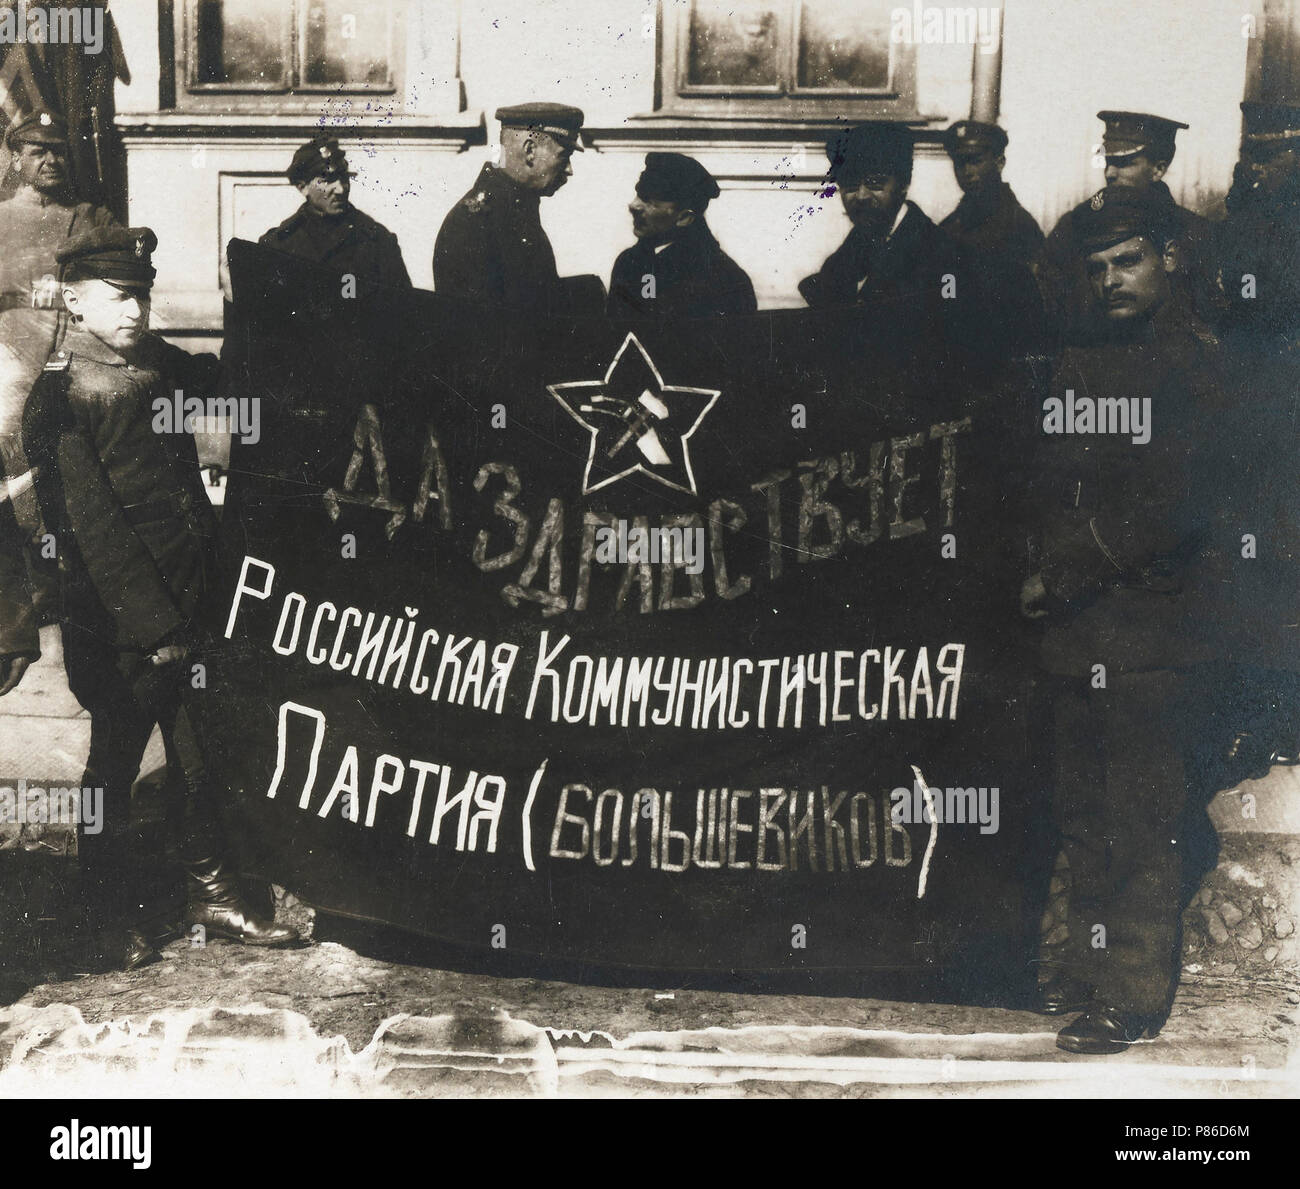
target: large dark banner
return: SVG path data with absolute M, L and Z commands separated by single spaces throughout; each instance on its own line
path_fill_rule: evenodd
M 535 320 L 460 306 L 431 294 L 374 292 L 270 251 L 236 241 L 228 253 L 237 300 L 225 348 L 237 378 L 229 396 L 259 402 L 260 429 L 236 443 L 223 534 L 228 572 L 213 599 L 204 727 L 215 778 L 232 790 L 249 867 L 321 907 L 465 944 L 610 965 L 692 969 L 899 968 L 959 960 L 1025 964 L 1022 885 L 1036 864 L 1025 828 L 1037 811 L 1016 600 L 1020 580 L 1017 409 L 1028 393 L 951 354 L 919 356 L 876 334 L 860 313 L 784 312 L 675 326 L 615 324 L 600 318 Z

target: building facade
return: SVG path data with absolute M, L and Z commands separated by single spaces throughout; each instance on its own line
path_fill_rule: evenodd
M 117 122 L 125 149 L 129 218 L 158 231 L 156 322 L 181 341 L 220 337 L 222 246 L 233 237 L 255 239 L 300 202 L 283 173 L 295 146 L 324 128 L 340 136 L 356 174 L 352 201 L 397 233 L 414 284 L 432 288 L 432 246 L 442 219 L 494 150 L 496 107 L 535 98 L 574 103 L 587 112 L 586 148 L 568 185 L 542 208 L 561 272 L 609 275 L 614 257 L 632 242 L 627 206 L 646 151 L 666 148 L 698 156 L 722 185 L 708 219 L 723 248 L 751 274 L 763 309 L 798 305 L 797 280 L 815 270 L 848 230 L 838 199 L 824 194 L 825 140 L 839 125 L 868 117 L 905 120 L 919 131 L 912 197 L 937 221 L 960 197 L 937 134 L 958 117 L 998 119 L 1011 135 L 1005 177 L 1047 231 L 1060 213 L 1102 185 L 1100 108 L 1144 110 L 1189 123 L 1167 180 L 1179 202 L 1212 215 L 1230 183 L 1240 132 L 1239 102 L 1267 85 L 1270 61 L 1288 61 L 1297 25 L 1294 0 L 1198 0 L 1158 5 L 1116 0 L 1017 0 L 969 8 L 874 0 L 394 0 L 117 0 L 112 7 L 131 81 L 117 83 Z

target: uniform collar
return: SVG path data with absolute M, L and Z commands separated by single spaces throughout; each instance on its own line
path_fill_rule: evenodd
M 83 328 L 77 322 L 69 323 L 68 330 L 59 350 L 59 357 L 75 357 L 113 366 L 123 367 L 143 365 L 143 358 L 147 351 L 147 338 L 143 340 L 135 360 L 129 361 L 110 346 Z
M 21 184 L 13 193 L 9 200 L 28 207 L 39 209 L 53 207 L 59 209 L 71 209 L 74 204 L 68 200 L 64 193 L 46 194 L 31 186 Z
M 963 217 L 972 225 L 978 225 L 993 217 L 1014 200 L 1009 184 L 1001 180 L 996 188 L 992 188 L 987 197 L 964 194 L 958 205 Z
M 498 192 L 510 197 L 516 202 L 540 204 L 541 192 L 524 188 L 499 167 L 489 162 L 484 164 L 477 180 L 476 185 L 491 192 Z

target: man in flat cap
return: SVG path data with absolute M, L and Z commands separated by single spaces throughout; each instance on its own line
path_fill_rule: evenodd
M 563 300 L 553 249 L 540 221 L 540 201 L 558 192 L 572 173 L 570 157 L 582 148 L 580 131 L 584 116 L 580 109 L 557 103 L 540 102 L 500 108 L 495 115 L 501 123 L 500 164 L 485 164 L 472 187 L 454 206 L 443 221 L 435 243 L 433 265 L 435 292 L 469 301 L 541 312 L 553 311 Z
M 1147 191 L 1109 188 L 1079 212 L 1073 231 L 1103 332 L 1095 345 L 1067 348 L 1038 413 L 1035 500 L 1038 570 L 1024 583 L 1020 605 L 1026 617 L 1041 621 L 1039 693 L 1050 703 L 1054 760 L 1052 803 L 1072 878 L 1066 960 L 1042 983 L 1042 1010 L 1048 1014 L 1083 1013 L 1059 1032 L 1058 1046 L 1074 1053 L 1113 1054 L 1160 1029 L 1170 1007 L 1179 969 L 1184 851 L 1206 837 L 1204 782 L 1215 736 L 1206 675 L 1223 651 L 1203 599 L 1216 500 L 1218 436 L 1211 429 L 1227 412 L 1217 376 L 1215 339 L 1174 298 L 1179 224 L 1166 202 Z
M 297 148 L 286 172 L 289 180 L 303 196 L 303 203 L 289 218 L 260 237 L 260 244 L 337 269 L 340 275 L 350 274 L 359 279 L 399 288 L 412 287 L 396 236 L 379 222 L 357 209 L 349 200 L 351 182 L 346 156 L 335 137 L 321 136 Z
M 637 244 L 621 253 L 613 266 L 607 310 L 612 317 L 657 315 L 690 318 L 753 313 L 758 308 L 751 279 L 721 248 L 705 221 L 705 209 L 720 192 L 714 177 L 695 159 L 678 153 L 649 152 L 629 209 Z
M 21 421 L 27 397 L 55 343 L 62 303 L 56 277 L 55 251 L 61 243 L 87 229 L 117 222 L 107 209 L 78 201 L 70 185 L 65 124 L 61 115 L 42 108 L 19 117 L 4 134 L 16 186 L 9 198 L 0 203 L 0 496 L 7 487 L 16 521 L 18 548 L 32 568 L 37 600 L 43 607 L 52 590 L 53 576 L 30 543 L 42 535 L 28 462 L 21 446 Z
M 186 923 L 220 936 L 258 945 L 285 945 L 298 940 L 295 932 L 259 916 L 242 898 L 224 860 L 216 807 L 195 728 L 188 654 L 199 644 L 194 613 L 214 567 L 215 521 L 202 484 L 190 428 L 157 429 L 155 405 L 170 405 L 177 391 L 200 398 L 213 390 L 215 359 L 191 356 L 148 332 L 155 234 L 147 228 L 94 227 L 59 248 L 61 294 L 72 324 L 34 391 L 24 421 L 25 446 L 42 469 L 37 491 L 63 561 L 62 640 L 69 687 L 91 718 L 91 739 L 83 786 L 104 789 L 103 831 L 78 835 L 85 899 L 94 930 L 92 960 L 98 968 L 133 969 L 158 957 L 150 940 L 140 929 L 140 857 L 133 854 L 129 796 L 154 725 L 161 726 L 170 766 L 180 771 L 188 793 L 181 850 L 186 869 Z
M 1176 153 L 1175 134 L 1189 125 L 1147 113 L 1105 110 L 1098 113 L 1105 126 L 1102 143 L 1105 160 L 1105 191 L 1126 188 L 1150 194 L 1164 208 L 1177 229 L 1180 261 L 1175 283 L 1176 297 L 1191 304 L 1199 317 L 1209 321 L 1217 304 L 1211 226 L 1205 218 L 1177 204 L 1163 179 Z M 1090 198 L 1061 217 L 1045 244 L 1042 277 L 1052 319 L 1065 341 L 1082 341 L 1105 329 L 1097 323 L 1087 281 L 1080 269 L 1075 220 Z
M 956 246 L 907 195 L 913 172 L 913 140 L 908 127 L 887 122 L 870 122 L 847 130 L 828 143 L 829 177 L 837 189 L 852 227 L 843 244 L 827 258 L 819 272 L 799 282 L 799 292 L 811 308 L 860 303 L 883 315 L 889 311 L 900 325 L 909 323 L 919 328 L 932 326 L 940 317 L 944 274 L 955 274 Z

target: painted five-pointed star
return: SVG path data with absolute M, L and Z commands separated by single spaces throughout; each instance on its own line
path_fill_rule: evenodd
M 674 489 L 697 495 L 688 442 L 720 396 L 722 390 L 666 385 L 653 361 L 634 333 L 629 332 L 612 360 L 603 380 L 579 381 L 548 385 L 548 391 L 574 420 L 592 435 L 583 477 L 583 494 L 589 494 L 638 472 Z

